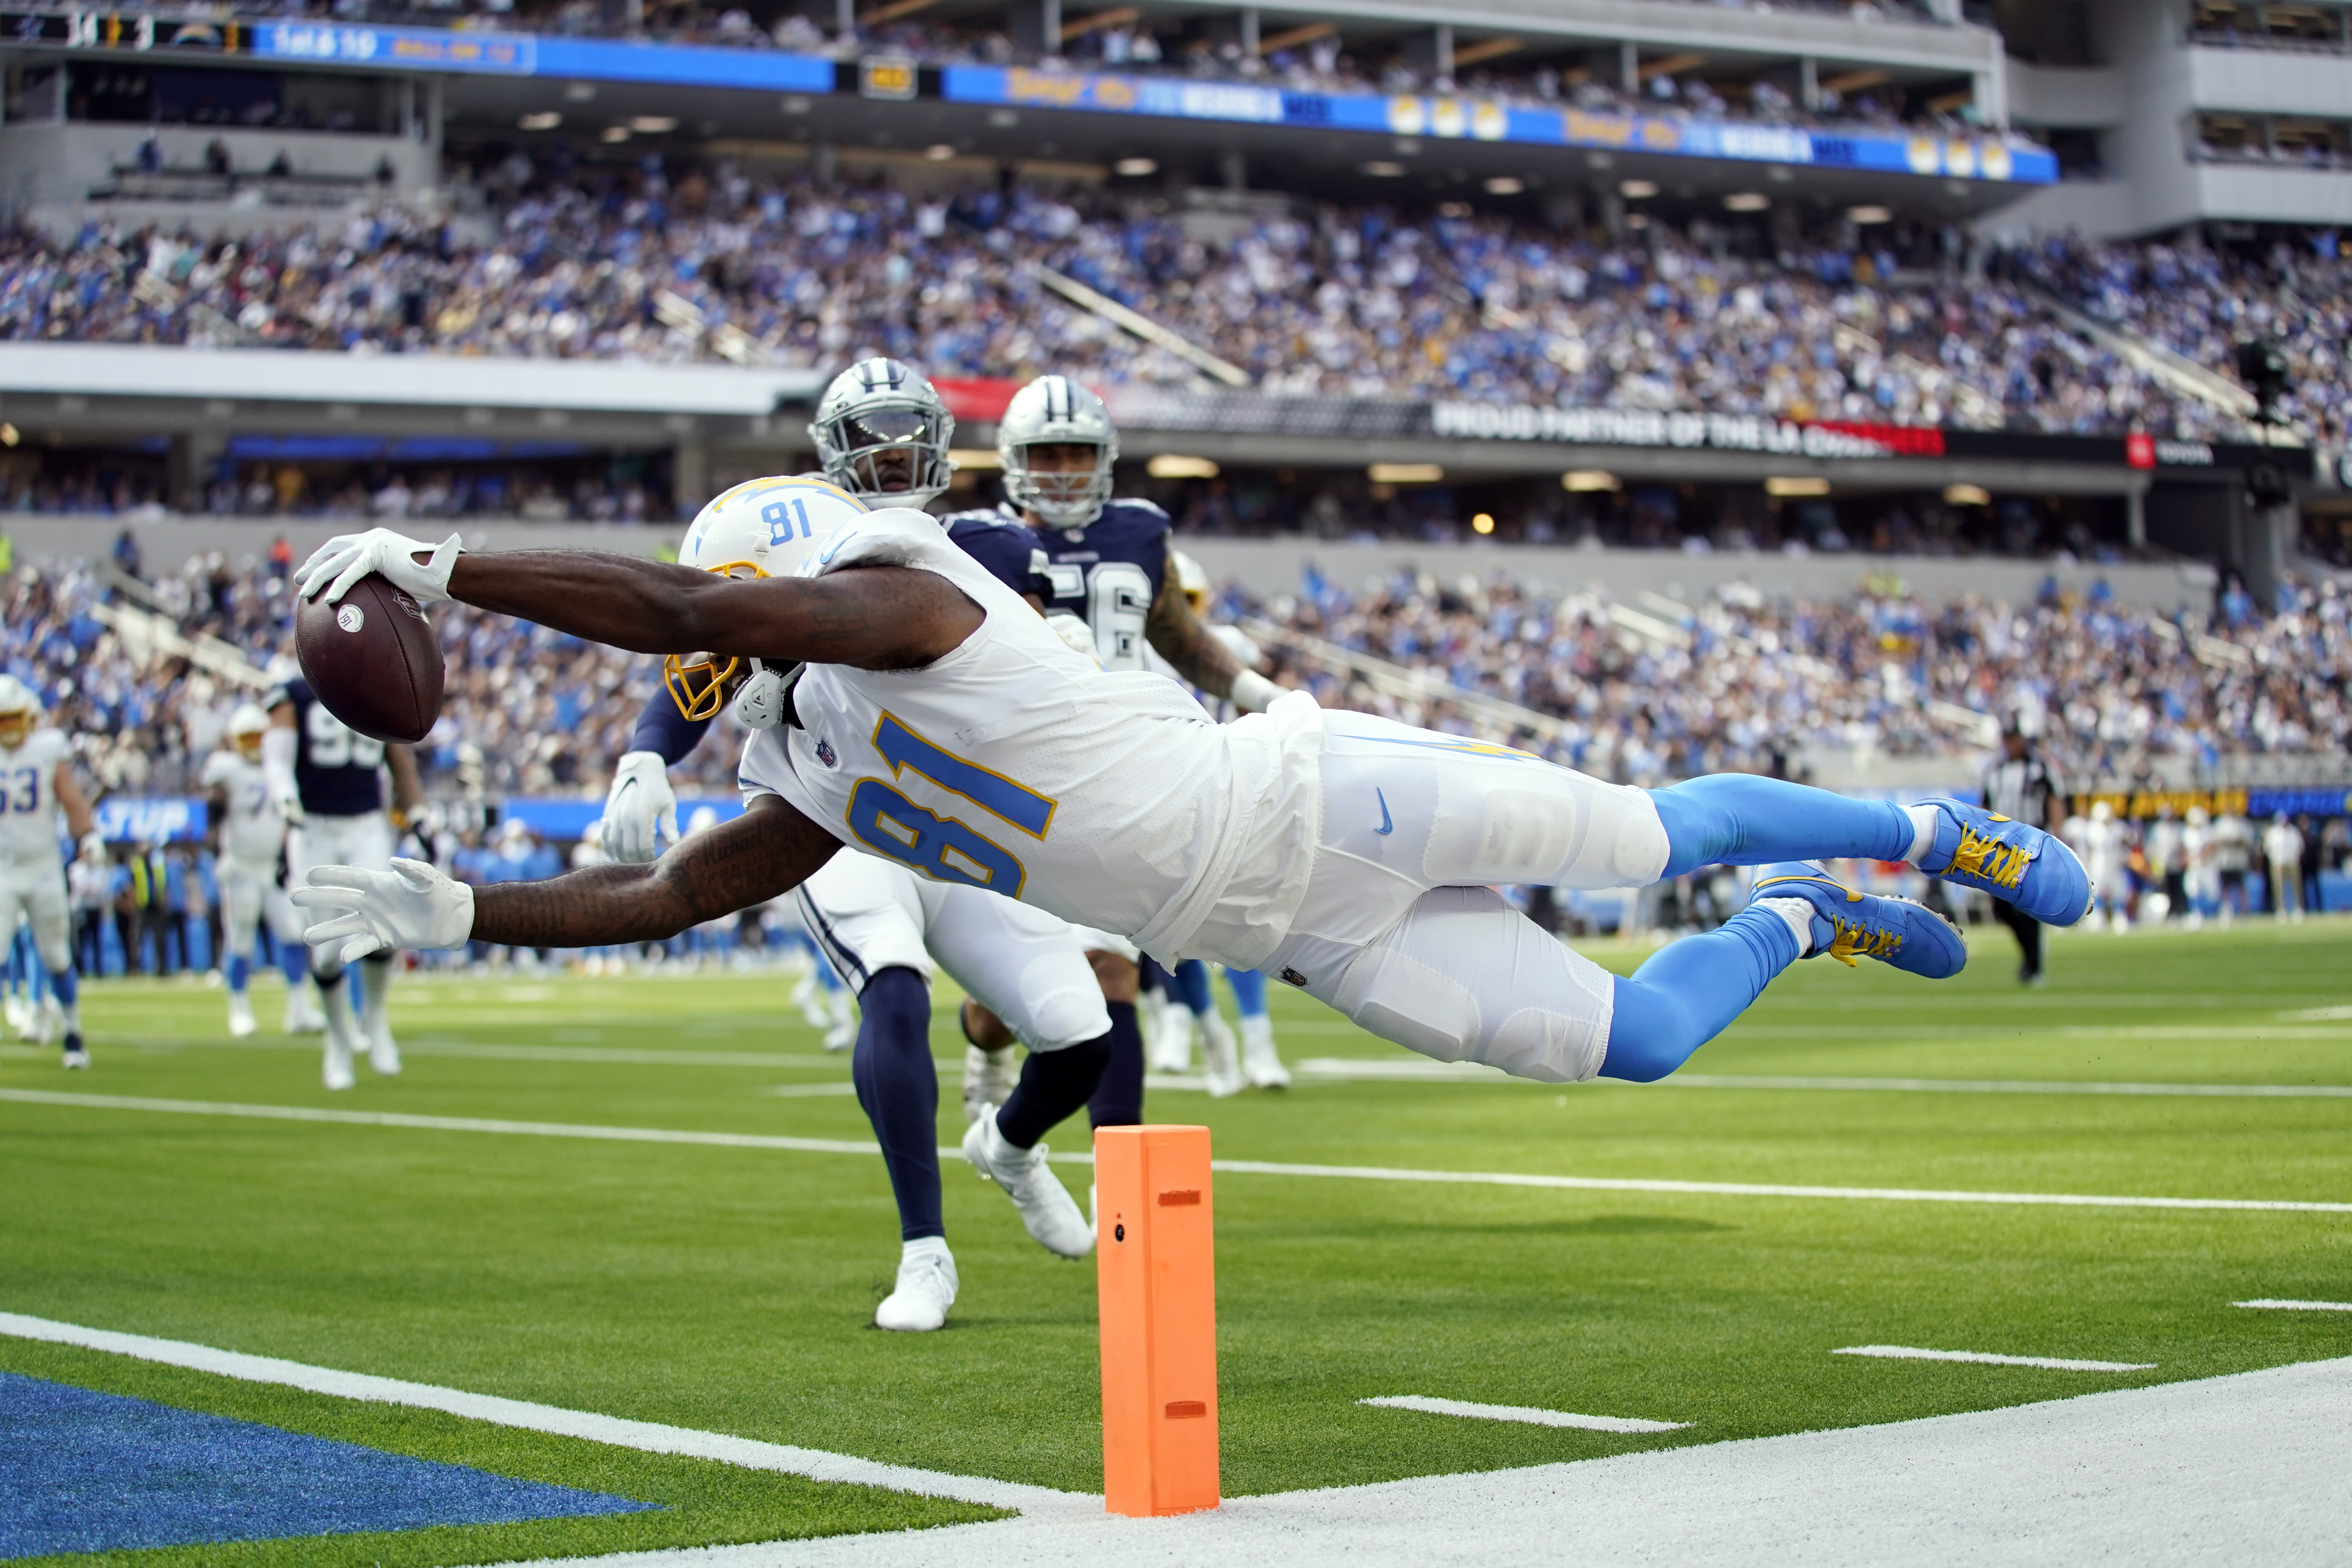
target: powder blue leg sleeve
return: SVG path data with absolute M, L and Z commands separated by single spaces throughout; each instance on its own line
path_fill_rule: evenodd
M 1260 971 L 1228 969 L 1227 979 L 1234 994 L 1240 1016 L 1244 1017 L 1262 1016 L 1267 1013 L 1265 975 Z
M 1908 813 L 1895 803 L 1856 800 L 1810 786 L 1748 774 L 1714 774 L 1648 792 L 1669 837 L 1669 859 L 1661 878 L 1674 878 L 1709 864 L 1759 865 L 1777 861 L 1850 858 L 1900 861 L 1907 856 L 1916 833 Z
M 1204 962 L 1195 959 L 1181 961 L 1171 973 L 1178 995 L 1189 1010 L 1197 1016 L 1208 1014 L 1213 1008 L 1208 968 Z
M 1768 983 L 1798 958 L 1797 940 L 1785 921 L 1769 910 L 1751 909 L 1740 911 L 1717 930 L 1674 942 L 1651 957 L 1632 977 L 1614 981 L 1614 1011 L 1601 1076 L 1649 1083 L 1672 1073 L 1750 1005 Z
M 61 1006 L 70 1008 L 78 1004 L 78 975 L 69 963 L 67 967 L 48 974 L 50 985 Z

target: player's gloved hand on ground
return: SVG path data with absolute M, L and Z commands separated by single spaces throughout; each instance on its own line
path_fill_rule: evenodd
M 81 836 L 77 847 L 78 858 L 91 868 L 103 868 L 110 863 L 104 838 L 95 828 Z
M 347 963 L 378 951 L 459 947 L 470 934 L 474 915 L 473 889 L 443 875 L 428 863 L 395 857 L 388 872 L 340 865 L 319 867 L 310 871 L 308 884 L 291 890 L 289 900 L 305 909 L 345 911 L 306 927 L 303 940 L 315 946 L 340 944 L 339 959 Z
M 619 759 L 604 809 L 600 841 L 606 856 L 614 862 L 638 864 L 653 861 L 659 852 L 663 835 L 673 844 L 680 837 L 677 816 L 677 799 L 661 756 L 653 751 L 634 751 Z
M 325 586 L 324 603 L 334 604 L 365 575 L 379 574 L 423 605 L 448 601 L 448 583 L 457 555 L 461 552 L 460 535 L 455 531 L 437 545 L 415 540 L 389 529 L 378 528 L 330 539 L 306 561 L 299 575 L 299 594 L 307 600 Z M 422 563 L 415 559 L 420 552 L 430 558 Z

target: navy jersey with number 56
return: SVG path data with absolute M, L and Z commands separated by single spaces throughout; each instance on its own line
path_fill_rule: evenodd
M 1034 528 L 1033 531 L 1044 556 L 1039 570 L 1045 610 L 1071 614 L 1085 621 L 1094 633 L 1097 658 L 1105 670 L 1148 668 L 1147 625 L 1166 574 L 1171 522 L 1163 510 L 1148 500 L 1114 499 L 1085 529 Z M 956 514 L 950 523 L 981 519 L 1018 520 L 1009 505 L 993 510 Z
M 298 678 L 286 682 L 278 698 L 293 704 L 297 743 L 294 772 L 301 807 L 308 816 L 353 816 L 382 810 L 384 803 L 380 766 L 384 761 L 385 744 L 352 731 L 319 701 L 305 679 Z

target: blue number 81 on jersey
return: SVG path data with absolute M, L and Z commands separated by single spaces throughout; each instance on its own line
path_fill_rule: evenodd
M 862 779 L 851 794 L 845 822 L 859 841 L 878 854 L 940 881 L 982 889 L 1017 898 L 1025 879 L 1025 869 L 1015 857 L 959 819 L 942 816 L 919 805 L 878 778 Z

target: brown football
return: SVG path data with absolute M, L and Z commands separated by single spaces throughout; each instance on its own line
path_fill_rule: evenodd
M 326 605 L 322 597 L 299 600 L 295 616 L 298 659 L 304 678 L 327 709 L 353 730 L 379 741 L 414 743 L 424 740 L 436 721 L 442 702 L 445 666 L 437 640 L 423 609 L 412 596 L 377 574 L 361 579 L 336 605 Z

